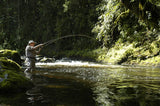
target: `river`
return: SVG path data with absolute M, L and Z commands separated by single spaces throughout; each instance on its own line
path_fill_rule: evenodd
M 36 86 L 24 93 L 16 94 L 4 95 L 0 95 L 0 106 L 160 106 L 160 69 L 151 67 L 134 67 L 130 66 L 110 65 L 106 65 L 98 64 L 90 62 L 74 61 L 70 60 L 60 60 L 53 63 L 36 63 L 37 69 L 32 73 L 28 73 L 27 76 L 32 80 L 35 85 Z

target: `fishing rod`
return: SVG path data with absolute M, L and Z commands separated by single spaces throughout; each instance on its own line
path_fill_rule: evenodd
M 50 40 L 44 43 L 43 44 L 43 48 L 44 46 L 48 46 L 48 45 L 53 43 L 61 39 L 72 37 L 84 37 L 89 38 L 95 40 L 97 40 L 93 37 L 92 37 L 85 35 L 69 35 L 65 36 L 55 39 Z

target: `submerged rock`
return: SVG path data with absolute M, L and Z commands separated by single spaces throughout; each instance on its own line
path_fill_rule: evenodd
M 55 62 L 55 58 L 47 58 L 45 57 L 41 59 L 40 62 Z
M 1 80 L 2 79 L 4 79 L 0 81 L 0 93 L 9 92 L 17 92 L 26 90 L 32 87 L 33 87 L 33 85 L 31 81 L 18 73 L 12 72 L 14 71 L 7 70 L 7 71 L 2 72 L 4 73 L 0 73 Z
M 22 74 L 22 70 L 20 66 L 15 62 L 11 60 L 4 57 L 0 57 L 0 93 L 12 92 L 16 92 L 23 91 L 32 87 L 33 87 L 33 85 L 31 81 L 22 75 L 20 74 Z
M 20 55 L 17 51 L 13 50 L 9 50 L 5 49 L 6 50 L 0 50 L 0 57 L 6 57 L 14 61 L 20 65 L 21 65 L 21 60 Z

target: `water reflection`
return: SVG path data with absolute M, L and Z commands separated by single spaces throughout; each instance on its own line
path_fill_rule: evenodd
M 160 84 L 159 86 L 160 81 L 158 76 L 160 75 L 159 69 L 148 69 L 134 68 L 130 69 L 126 68 L 127 69 L 121 69 L 117 68 L 119 69 L 106 69 L 99 71 L 96 79 L 98 79 L 93 89 L 94 93 L 98 95 L 97 96 L 95 99 L 100 105 L 110 106 L 114 105 L 115 106 L 156 106 L 160 105 L 159 97 L 160 95 L 159 89 L 160 91 Z
M 64 68 L 62 67 L 60 68 L 55 69 L 53 73 L 64 73 L 64 75 L 68 78 L 66 79 L 72 78 L 79 79 L 81 83 L 82 82 L 89 82 L 90 85 L 94 96 L 93 97 L 96 103 L 96 105 L 109 106 L 156 106 L 160 105 L 159 97 L 160 95 L 160 91 L 159 93 L 160 88 L 159 83 L 160 85 L 160 76 L 159 78 L 160 73 L 159 68 L 133 68 L 128 67 L 124 68 L 120 67 L 119 68 L 115 67 L 107 68 L 95 68 L 74 67 Z M 67 77 L 67 73 L 71 74 L 72 77 Z
M 95 101 L 93 99 L 92 91 L 89 83 L 81 79 L 82 78 L 77 79 L 76 75 L 79 75 L 75 73 L 68 73 L 64 71 L 66 69 L 59 69 L 57 70 L 49 70 L 45 71 L 43 70 L 39 70 L 33 73 L 32 74 L 32 79 L 35 85 L 35 87 L 31 89 L 26 92 L 28 104 L 31 104 L 36 106 L 40 105 L 51 106 L 55 106 L 59 105 L 66 106 L 85 106 L 86 104 L 89 106 L 93 106 L 95 105 Z M 59 70 L 61 70 L 61 72 L 56 72 Z
M 31 72 L 27 72 L 25 71 L 24 73 L 26 78 L 30 79 L 31 81 L 32 79 L 32 73 Z
M 120 66 L 122 67 L 114 66 L 109 67 L 108 65 L 104 67 L 100 66 L 96 64 L 87 63 L 78 65 L 78 61 L 75 66 L 70 64 L 67 67 L 66 61 L 64 66 L 62 62 L 60 66 L 53 65 L 54 67 L 43 65 L 36 71 L 32 73 L 26 73 L 26 77 L 30 78 L 35 83 L 35 87 L 29 90 L 24 94 L 19 95 L 10 97 L 10 98 L 17 97 L 13 100 L 9 99 L 9 96 L 0 96 L 0 105 L 5 104 L 13 106 L 19 105 L 28 106 L 28 105 L 35 106 L 59 106 L 57 105 L 64 106 L 160 106 L 160 72 L 159 68 L 140 68 L 128 67 Z

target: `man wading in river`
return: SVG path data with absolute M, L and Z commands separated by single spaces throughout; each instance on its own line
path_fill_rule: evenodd
M 38 44 L 40 45 L 35 46 L 35 42 L 32 40 L 31 39 L 28 43 L 28 46 L 27 44 L 25 51 L 26 59 L 25 63 L 26 61 L 27 69 L 26 68 L 25 72 L 33 71 L 35 69 L 35 65 L 36 57 L 35 59 L 36 54 L 39 54 L 42 46 L 44 45 L 42 44 Z

